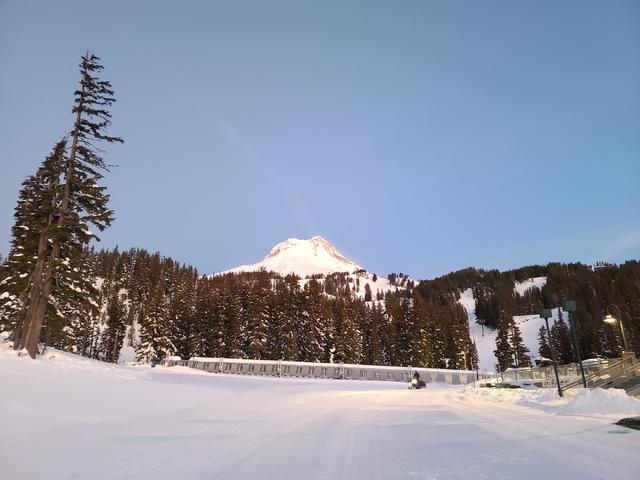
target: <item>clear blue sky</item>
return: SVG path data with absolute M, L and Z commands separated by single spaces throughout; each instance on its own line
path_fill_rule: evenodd
M 80 55 L 89 49 L 104 59 L 105 73 L 117 92 L 112 131 L 127 142 L 109 149 L 106 160 L 119 166 L 106 178 L 117 220 L 103 236 L 102 246 L 144 247 L 192 264 L 205 274 L 257 260 L 281 239 L 322 234 L 353 260 L 381 274 L 399 270 L 424 279 L 468 266 L 502 269 L 551 261 L 618 261 L 640 257 L 640 1 L 527 1 L 204 1 L 156 2 L 22 1 L 0 0 L 0 251 L 6 255 L 18 187 L 72 124 L 70 111 Z

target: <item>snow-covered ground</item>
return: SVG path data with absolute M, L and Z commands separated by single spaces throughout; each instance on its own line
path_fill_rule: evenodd
M 543 276 L 544 277 L 535 277 L 519 282 L 515 282 L 514 290 L 517 294 L 521 296 L 528 290 L 532 288 L 536 288 L 540 290 L 545 286 L 547 281 L 547 277 Z
M 120 367 L 55 352 L 53 359 L 41 358 L 35 361 L 16 357 L 4 344 L 0 351 L 0 477 L 10 479 L 299 479 L 392 479 L 397 478 L 452 479 L 539 478 L 626 479 L 637 478 L 640 432 L 613 426 L 607 414 L 610 403 L 621 414 L 637 414 L 640 401 L 629 399 L 625 405 L 605 391 L 593 399 L 558 400 L 550 391 L 523 392 L 430 385 L 426 390 L 410 391 L 400 383 L 287 379 L 216 375 L 180 368 Z M 585 414 L 588 405 L 596 405 L 596 415 Z

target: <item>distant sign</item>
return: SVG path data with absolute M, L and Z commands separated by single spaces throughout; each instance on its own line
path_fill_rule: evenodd
M 542 308 L 540 312 L 540 317 L 547 319 L 551 318 L 553 316 L 552 314 L 552 310 L 550 309 L 546 309 Z

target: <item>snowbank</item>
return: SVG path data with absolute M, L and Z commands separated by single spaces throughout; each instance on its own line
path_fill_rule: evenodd
M 623 390 L 613 389 L 601 389 L 583 390 L 577 395 L 571 398 L 566 397 L 560 398 L 555 389 L 538 389 L 532 390 L 516 389 L 479 388 L 466 387 L 453 398 L 460 401 L 469 401 L 480 400 L 494 402 L 505 403 L 532 408 L 556 415 L 576 415 L 618 417 L 640 415 L 640 401 L 627 395 Z
M 626 394 L 623 390 L 615 389 L 609 389 L 605 390 L 597 388 L 592 390 L 584 390 L 577 396 L 569 400 L 569 402 L 557 408 L 557 413 L 564 415 L 600 415 L 619 414 L 622 416 L 631 416 L 640 415 L 640 401 Z
M 38 355 L 35 359 L 31 359 L 23 354 L 12 349 L 9 342 L 0 343 L 0 361 L 5 365 L 13 365 L 12 373 L 17 373 L 24 369 L 34 373 L 42 374 L 54 370 L 64 370 L 67 372 L 81 372 L 85 374 L 98 374 L 109 373 L 120 378 L 132 378 L 135 374 L 133 370 L 121 368 L 114 364 L 100 361 L 65 352 L 51 348 L 48 348 L 43 355 Z

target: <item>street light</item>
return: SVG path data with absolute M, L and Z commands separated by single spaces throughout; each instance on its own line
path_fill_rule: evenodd
M 620 309 L 616 304 L 611 304 L 607 306 L 607 314 L 604 319 L 605 322 L 613 325 L 617 322 L 619 323 L 624 345 L 624 352 L 630 351 L 627 339 L 622 320 L 622 317 Z M 615 307 L 618 313 L 618 318 L 613 317 L 609 312 L 611 307 Z

